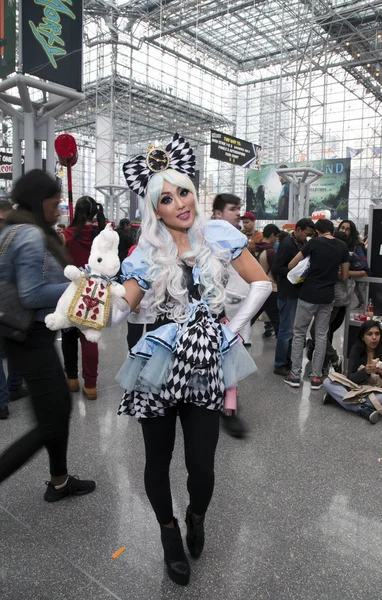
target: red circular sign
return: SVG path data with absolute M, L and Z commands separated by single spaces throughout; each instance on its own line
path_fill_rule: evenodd
M 57 137 L 55 141 L 55 150 L 58 156 L 59 162 L 64 166 L 68 166 L 68 164 L 71 166 L 75 165 L 78 159 L 78 155 L 77 146 L 75 139 L 72 135 L 68 134 L 62 134 Z

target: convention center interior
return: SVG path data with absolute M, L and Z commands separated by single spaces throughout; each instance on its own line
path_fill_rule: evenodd
M 0 0 L 0 600 L 381 600 L 382 521 L 375 512 L 382 489 L 382 0 Z

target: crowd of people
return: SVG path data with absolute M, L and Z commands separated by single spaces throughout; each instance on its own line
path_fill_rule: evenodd
M 244 437 L 247 428 L 237 412 L 243 399 L 236 396 L 238 383 L 256 370 L 248 349 L 252 342 L 251 326 L 263 315 L 265 337 L 276 336 L 273 374 L 283 376 L 287 386 L 300 387 L 304 346 L 311 353 L 311 390 L 325 389 L 324 403 L 333 401 L 375 423 L 380 416 L 382 392 L 381 331 L 379 323 L 370 320 L 360 328 L 360 339 L 351 351 L 348 378 L 341 373 L 339 356 L 332 345 L 334 331 L 341 325 L 349 298 L 355 291 L 350 279 L 371 274 L 355 224 L 346 219 L 336 229 L 330 220 L 300 219 L 291 233 L 281 231 L 276 224 L 267 224 L 262 232 L 257 230 L 255 214 L 248 212 L 241 216 L 241 199 L 231 194 L 219 194 L 214 198 L 212 219 L 204 219 L 191 178 L 195 157 L 185 140 L 176 136 L 165 152 L 168 162 L 147 156 L 147 174 L 136 169 L 143 157 L 135 157 L 123 167 L 128 185 L 145 199 L 139 238 L 132 232 L 129 220 L 125 218 L 118 224 L 120 269 L 119 278 L 126 291 L 111 319 L 113 326 L 127 322 L 129 356 L 116 375 L 124 394 L 117 414 L 134 416 L 141 424 L 146 456 L 144 478 L 146 491 L 159 525 L 166 566 L 171 580 L 186 586 L 190 577 L 190 567 L 173 507 L 169 474 L 178 415 L 183 429 L 189 501 L 186 511 L 187 547 L 192 558 L 199 558 L 203 550 L 205 516 L 214 490 L 214 462 L 221 424 L 234 437 Z M 51 476 L 43 498 L 52 503 L 70 495 L 85 495 L 95 490 L 96 482 L 71 476 L 66 463 L 73 392 L 79 392 L 78 341 L 82 350 L 82 392 L 90 402 L 97 399 L 98 347 L 74 326 L 61 332 L 63 365 L 55 344 L 55 334 L 45 325 L 45 317 L 52 312 L 68 284 L 63 268 L 70 263 L 85 270 L 93 240 L 106 225 L 102 207 L 89 196 L 78 198 L 73 219 L 68 227 L 54 227 L 59 217 L 60 191 L 54 178 L 36 169 L 15 182 L 11 204 L 0 203 L 0 258 L 1 278 L 16 286 L 22 305 L 35 311 L 32 327 L 22 343 L 5 337 L 1 346 L 7 360 L 7 379 L 0 359 L 0 419 L 9 417 L 8 401 L 30 395 L 37 424 L 0 455 L 0 482 L 11 475 L 44 446 L 48 452 Z M 303 283 L 291 283 L 287 275 L 302 261 L 309 257 L 310 265 Z M 182 162 L 177 161 L 179 144 L 182 148 Z

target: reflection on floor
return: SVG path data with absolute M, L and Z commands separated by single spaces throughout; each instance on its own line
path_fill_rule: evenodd
M 286 387 L 281 377 L 273 375 L 274 339 L 261 340 L 262 324 L 257 324 L 254 329 L 252 352 L 260 370 L 240 387 L 241 413 L 252 432 L 246 441 L 234 440 L 222 432 L 217 455 L 215 494 L 206 520 L 207 540 L 204 554 L 198 562 L 192 561 L 192 578 L 188 588 L 180 588 L 168 580 L 164 570 L 158 528 L 145 495 L 142 476 L 144 460 L 140 426 L 133 419 L 115 416 L 121 393 L 113 378 L 126 353 L 125 329 L 107 334 L 101 354 L 98 401 L 90 402 L 75 393 L 70 443 L 70 468 L 72 473 L 97 479 L 97 491 L 87 497 L 70 499 L 51 505 L 43 501 L 44 481 L 48 476 L 46 454 L 42 452 L 24 468 L 0 487 L 0 599 L 5 600 L 108 600 L 112 598 L 124 600 L 192 599 L 203 600 L 327 600 L 342 599 L 381 600 L 382 523 L 379 510 L 382 464 L 377 460 L 381 453 L 382 424 L 372 425 L 356 416 L 321 402 L 323 391 L 311 393 L 307 377 L 300 391 Z M 187 500 L 181 435 L 179 431 L 172 469 L 172 477 L 175 513 L 183 527 Z M 0 450 L 27 429 L 30 418 L 26 400 L 11 404 L 11 418 L 0 422 Z M 127 549 L 113 560 L 112 554 L 122 546 Z

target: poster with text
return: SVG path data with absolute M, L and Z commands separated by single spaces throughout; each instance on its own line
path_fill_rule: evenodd
M 15 71 L 15 59 L 16 37 L 16 0 L 0 0 L 0 78 L 3 78 Z
M 80 91 L 82 87 L 82 45 L 83 29 L 82 0 L 22 0 L 22 58 L 23 72 Z
M 308 217 L 316 210 L 330 210 L 331 219 L 343 219 L 348 218 L 348 206 L 350 179 L 350 167 L 351 159 L 326 159 L 312 163 L 294 162 L 280 164 L 263 164 L 260 171 L 249 170 L 247 177 L 247 195 L 246 202 L 247 210 L 254 212 L 257 219 L 288 220 L 289 198 L 290 184 L 277 174 L 276 169 L 280 167 L 297 167 L 310 166 L 316 169 L 323 171 L 324 175 L 314 182 L 310 188 L 310 211 Z

